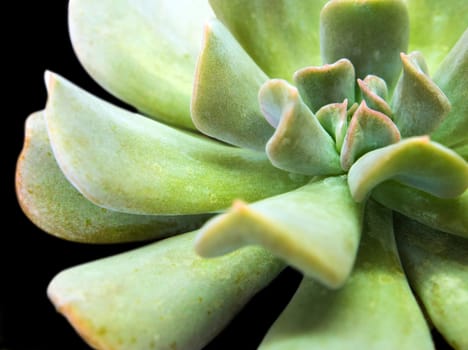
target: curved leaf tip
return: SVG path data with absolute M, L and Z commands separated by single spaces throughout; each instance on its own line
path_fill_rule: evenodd
M 261 86 L 268 78 L 219 20 L 213 19 L 205 25 L 205 31 L 201 53 L 198 58 L 191 102 L 192 119 L 198 130 L 212 137 L 237 146 L 263 151 L 265 145 L 273 130 L 263 117 L 258 104 L 257 95 Z
M 453 151 L 441 145 L 431 141 L 428 136 L 407 138 L 395 144 L 369 152 L 356 161 L 348 173 L 348 181 L 353 198 L 359 202 L 364 200 L 373 188 L 383 181 L 393 178 L 398 181 L 404 183 L 442 198 L 456 197 L 462 194 L 468 186 L 468 165 L 463 158 Z
M 337 288 L 344 284 L 352 269 L 361 231 L 363 206 L 352 200 L 344 176 L 313 180 L 308 184 L 294 191 L 273 197 L 249 205 L 237 200 L 227 212 L 209 221 L 200 230 L 195 243 L 196 251 L 203 256 L 210 257 L 218 256 L 249 245 L 260 245 L 310 277 L 318 280 L 330 288 Z M 336 213 L 341 213 L 337 218 Z

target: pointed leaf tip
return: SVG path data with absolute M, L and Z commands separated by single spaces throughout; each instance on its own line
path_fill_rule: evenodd
M 256 200 L 296 188 L 308 181 L 305 176 L 292 176 L 273 167 L 263 153 L 230 147 L 209 139 L 172 128 L 134 113 L 128 112 L 98 99 L 57 75 L 53 75 L 55 81 L 49 92 L 49 97 L 45 113 L 51 143 L 59 165 L 65 175 L 84 196 L 98 205 L 112 210 L 142 214 L 190 214 L 217 211 L 229 206 L 234 198 L 242 198 L 246 200 Z
M 238 201 L 225 213 L 208 221 L 200 231 L 196 240 L 196 249 L 199 254 L 208 257 L 218 256 L 249 245 L 260 245 L 298 269 L 308 276 L 313 277 L 331 288 L 336 288 L 342 285 L 350 273 L 359 241 L 363 206 L 353 201 L 350 196 L 345 177 L 341 176 L 312 181 L 300 189 L 248 205 L 243 202 Z
M 340 160 L 342 168 L 346 171 L 350 169 L 354 162 L 360 157 L 366 153 L 379 148 L 398 142 L 401 137 L 398 129 L 389 117 L 382 113 L 371 109 L 367 106 L 365 101 L 362 101 L 360 105 L 354 114 L 351 120 L 341 149 Z
M 449 112 L 451 108 L 450 102 L 442 91 L 430 78 L 425 71 L 423 57 L 418 53 L 412 53 L 408 55 L 401 53 L 401 59 L 403 63 L 403 73 L 398 83 L 393 96 L 392 101 L 393 118 L 403 137 L 417 136 L 429 134 L 435 130 L 443 121 Z
M 370 201 L 367 206 L 365 224 L 357 259 L 350 278 L 340 289 L 332 290 L 323 286 L 309 278 L 305 277 L 291 301 L 270 329 L 260 345 L 259 350 L 286 350 L 297 349 L 320 350 L 364 349 L 383 350 L 403 349 L 434 350 L 429 329 L 416 301 L 408 285 L 398 257 L 393 237 L 391 212 L 384 208 L 370 208 Z
M 51 71 L 47 70 L 44 73 L 44 83 L 48 91 L 52 89 L 53 88 L 52 85 L 54 81 L 53 77 L 53 73 Z
M 215 259 L 202 259 L 193 252 L 192 246 L 195 232 L 191 232 L 124 253 L 71 268 L 61 272 L 49 284 L 47 294 L 60 313 L 64 315 L 83 338 L 93 347 L 99 349 L 128 349 L 137 350 L 160 349 L 201 349 L 215 337 L 253 296 L 266 286 L 280 273 L 285 265 L 262 248 L 250 247 L 226 256 Z
M 43 230 L 51 234 L 67 240 L 90 243 L 114 243 L 154 239 L 176 234 L 197 228 L 211 216 L 206 214 L 202 215 L 179 215 L 175 216 L 135 215 L 108 210 L 95 205 L 82 196 L 67 180 L 58 166 L 51 148 L 43 112 L 39 112 L 28 117 L 26 124 L 25 144 L 17 164 L 16 181 L 16 189 L 19 202 L 23 210 L 30 220 Z
M 391 118 L 393 113 L 391 109 L 386 100 L 388 96 L 387 86 L 384 80 L 376 76 L 368 75 L 364 80 L 358 79 L 357 82 L 361 92 L 363 98 L 366 102 L 369 107 L 386 115 Z
M 191 104 L 192 118 L 194 123 L 200 131 L 219 140 L 238 146 L 263 151 L 267 141 L 274 131 L 262 116 L 257 100 L 258 92 L 262 84 L 269 79 L 244 50 L 219 20 L 213 18 L 205 27 L 205 33 L 201 53 L 198 60 Z

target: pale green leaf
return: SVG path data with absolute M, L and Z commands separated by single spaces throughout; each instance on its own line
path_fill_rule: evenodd
M 332 350 L 353 349 L 396 350 L 433 349 L 430 333 L 416 301 L 411 292 L 400 264 L 394 241 L 390 211 L 369 203 L 367 210 L 363 235 L 354 271 L 344 286 L 338 290 L 330 290 L 307 278 L 304 279 L 292 300 L 268 332 L 259 349 L 264 350 Z
M 364 80 L 359 79 L 368 90 L 370 92 L 376 95 L 384 100 L 388 100 L 388 90 L 386 82 L 381 78 L 375 75 L 369 75 L 364 78 Z
M 80 61 L 91 76 L 107 90 L 144 113 L 171 124 L 194 129 L 190 116 L 190 100 L 196 59 L 200 49 L 203 23 L 213 15 L 206 1 L 194 0 L 151 0 L 71 0 L 69 4 L 69 30 L 74 49 Z
M 43 113 L 39 112 L 30 116 L 26 123 L 25 145 L 18 161 L 16 177 L 16 187 L 18 199 L 23 210 L 26 214 L 37 226 L 51 234 L 69 240 L 90 243 L 111 243 L 155 239 L 178 233 L 184 232 L 197 228 L 212 215 L 201 215 L 159 216 L 126 214 L 98 207 L 85 198 L 69 183 L 60 170 L 53 155 L 48 136 Z
M 458 148 L 463 144 L 468 144 L 468 28 L 443 62 L 434 76 L 434 81 L 447 96 L 451 104 L 451 110 L 448 115 L 438 128 L 431 136 L 437 141 L 450 147 Z
M 424 70 L 420 62 L 421 58 L 418 53 L 413 53 L 406 55 L 402 53 L 401 57 L 403 64 L 403 73 L 397 84 L 392 100 L 393 118 L 403 137 L 417 136 L 431 133 L 438 128 L 449 112 L 451 107 L 450 102 L 447 97 L 443 92 L 430 78 Z
M 449 198 L 458 196 L 464 192 L 468 186 L 468 165 L 463 158 L 454 152 L 437 143 L 430 141 L 428 137 L 423 136 L 405 139 L 395 144 L 369 152 L 356 161 L 348 173 L 348 181 L 353 198 L 358 201 L 364 200 L 370 191 L 381 182 L 394 178 L 398 181 L 442 198 Z
M 350 105 L 354 103 L 355 99 L 355 73 L 354 68 L 350 61 L 346 59 L 340 59 L 337 62 L 320 66 L 305 67 L 295 72 L 294 77 L 294 81 L 305 103 L 313 112 L 317 112 L 320 108 L 328 104 L 341 102 L 347 98 Z
M 270 77 L 285 79 L 291 81 L 294 72 L 303 67 L 320 64 L 319 23 L 319 11 L 326 2 L 325 0 L 304 1 L 276 0 L 210 0 L 211 5 L 217 17 L 225 24 L 248 53 Z
M 260 245 L 266 248 L 308 276 L 316 279 L 332 288 L 337 288 L 345 282 L 353 265 L 361 232 L 362 206 L 353 201 L 347 188 L 346 179 L 342 176 L 313 181 L 309 184 L 295 191 L 274 197 L 249 205 L 237 201 L 228 212 L 212 219 L 201 229 L 196 242 L 196 250 L 200 255 L 210 257 L 220 255 L 248 245 Z
M 343 58 L 349 59 L 354 66 L 358 78 L 363 78 L 370 74 L 374 74 L 384 79 L 391 91 L 401 70 L 401 63 L 399 57 L 400 52 L 407 50 L 409 29 L 409 20 L 405 2 L 401 0 L 383 1 L 375 1 L 333 0 L 328 2 L 321 12 L 320 32 L 321 50 L 323 63 L 331 63 Z
M 65 270 L 53 279 L 48 288 L 48 294 L 55 306 L 69 321 L 80 335 L 93 347 L 99 349 L 130 349 L 134 350 L 163 349 L 200 349 L 219 333 L 252 296 L 268 284 L 285 266 L 262 248 L 251 247 L 217 259 L 203 259 L 195 255 L 192 248 L 194 233 L 187 233 L 132 251 Z
M 400 184 L 394 181 L 387 181 L 377 186 L 372 193 L 372 197 L 379 202 L 387 207 L 421 223 L 439 230 L 462 236 L 468 238 L 468 190 L 459 196 L 454 198 L 439 198 L 414 188 Z
M 335 147 L 338 153 L 340 153 L 346 133 L 348 126 L 348 110 L 347 112 L 348 101 L 344 99 L 344 102 L 340 103 L 335 103 L 327 105 L 323 107 L 317 112 L 316 117 L 322 126 L 335 141 Z M 354 103 L 350 108 L 350 112 L 349 119 L 354 113 Z
M 277 123 L 275 132 L 266 145 L 266 152 L 273 165 L 284 170 L 307 175 L 336 175 L 342 173 L 339 162 L 339 158 L 333 140 L 320 124 L 316 117 L 304 103 L 301 98 L 297 89 L 284 80 L 272 79 L 263 85 L 259 93 L 259 102 L 267 120 L 274 125 Z
M 366 102 L 369 107 L 386 115 L 391 118 L 393 113 L 390 107 L 386 101 L 388 97 L 388 92 L 386 84 L 384 80 L 376 76 L 372 75 L 368 75 L 364 80 L 359 79 L 357 80 L 361 95 Z
M 174 129 L 139 115 L 122 110 L 92 96 L 59 76 L 47 74 L 49 98 L 45 112 L 50 139 L 58 164 L 70 182 L 88 199 L 100 206 L 120 211 L 145 214 L 189 214 L 216 211 L 229 206 L 236 197 L 249 201 L 256 200 L 294 189 L 308 181 L 305 177 L 286 173 L 273 167 L 264 154 L 223 145 L 203 137 Z
M 274 131 L 262 116 L 257 100 L 258 91 L 262 85 L 268 78 L 235 40 L 223 24 L 216 20 L 212 20 L 206 25 L 203 46 L 197 65 L 192 102 L 192 119 L 199 130 L 208 135 L 231 144 L 263 151 L 267 141 Z
M 402 217 L 397 217 L 395 228 L 400 255 L 411 284 L 432 322 L 445 339 L 454 349 L 461 350 L 468 348 L 468 240 L 437 231 Z
M 368 108 L 365 101 L 362 101 L 359 107 L 354 114 L 350 122 L 342 145 L 340 157 L 341 166 L 345 171 L 349 170 L 355 161 L 364 154 L 373 150 L 398 142 L 401 137 L 398 129 L 389 117 L 382 113 Z

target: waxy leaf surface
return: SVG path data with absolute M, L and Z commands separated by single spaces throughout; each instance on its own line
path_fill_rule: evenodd
M 202 51 L 198 61 L 192 101 L 192 119 L 199 130 L 208 135 L 234 145 L 263 151 L 267 141 L 274 131 L 262 116 L 257 100 L 258 91 L 262 85 L 268 78 L 235 40 L 226 28 L 217 20 L 212 20 L 205 26 L 205 34 Z
M 355 162 L 348 173 L 348 181 L 353 198 L 358 201 L 364 200 L 370 191 L 381 182 L 394 178 L 400 182 L 407 184 L 436 196 L 443 198 L 455 197 L 462 194 L 468 187 L 468 165 L 464 159 L 454 152 L 434 142 L 430 141 L 428 137 L 414 137 L 405 139 L 395 144 L 369 152 Z
M 182 215 L 172 216 L 136 215 L 118 212 L 99 207 L 93 204 L 79 193 L 66 179 L 57 164 L 52 152 L 47 133 L 43 112 L 39 112 L 30 116 L 26 123 L 26 129 L 25 144 L 17 166 L 16 182 L 18 199 L 24 212 L 37 226 L 51 234 L 69 240 L 90 243 L 112 243 L 161 238 L 170 235 L 189 231 L 198 227 L 212 215 Z
M 228 207 L 236 197 L 249 201 L 256 200 L 296 188 L 308 181 L 305 177 L 284 172 L 273 167 L 262 153 L 226 146 L 200 136 L 177 130 L 136 114 L 124 111 L 92 96 L 59 76 L 48 74 L 46 78 L 48 83 L 49 99 L 45 112 L 51 144 L 60 167 L 70 182 L 87 198 L 100 206 L 120 211 L 144 214 L 189 214 L 216 211 Z
M 393 117 L 403 137 L 425 135 L 430 133 L 437 129 L 449 112 L 451 107 L 448 99 L 439 87 L 432 81 L 418 62 L 419 56 L 416 52 L 409 55 L 401 54 L 401 58 L 403 63 L 403 73 L 396 87 L 392 100 Z
M 250 298 L 269 283 L 285 266 L 262 248 L 251 247 L 217 259 L 202 259 L 193 252 L 192 246 L 195 231 L 165 240 L 122 254 L 82 265 L 63 271 L 53 279 L 48 288 L 48 295 L 56 307 L 70 322 L 81 336 L 92 346 L 99 349 L 132 349 L 136 350 L 163 349 L 201 349 L 221 331 Z
M 411 284 L 422 303 L 433 324 L 454 349 L 468 349 L 468 334 L 466 330 L 466 322 L 468 315 L 468 240 L 438 231 L 409 220 L 399 215 L 395 225 L 398 245 L 402 261 Z
M 363 80 L 359 79 L 357 80 L 361 95 L 366 102 L 369 107 L 386 115 L 391 118 L 393 113 L 390 107 L 386 101 L 388 97 L 388 92 L 386 84 L 384 80 L 376 76 L 369 75 Z
M 294 77 L 294 81 L 306 105 L 315 113 L 322 107 L 328 104 L 341 102 L 346 99 L 351 106 L 354 102 L 355 98 L 355 72 L 352 63 L 346 59 L 341 59 L 334 63 L 321 66 L 303 68 L 295 72 Z
M 352 63 L 356 71 L 356 76 L 362 79 L 370 74 L 374 74 L 384 79 L 391 90 L 401 70 L 401 63 L 399 59 L 399 54 L 406 51 L 408 44 L 409 20 L 405 2 L 400 0 L 384 1 L 375 0 L 369 1 L 339 0 L 332 0 L 325 5 L 321 12 L 320 33 L 321 51 L 323 63 L 332 63 L 342 58 L 348 58 Z
M 176 2 L 169 0 L 98 0 L 71 0 L 69 4 L 69 27 L 72 44 L 80 61 L 91 76 L 106 89 L 124 101 L 134 106 L 143 113 L 172 124 L 188 128 L 194 128 L 190 116 L 190 100 L 196 59 L 200 49 L 200 40 L 204 22 L 213 15 L 206 1 L 196 0 L 180 0 Z
M 468 90 L 467 86 L 468 74 L 468 28 L 447 56 L 434 76 L 434 81 L 447 96 L 451 104 L 451 109 L 448 115 L 438 128 L 431 136 L 434 140 L 453 148 L 460 154 L 462 154 L 459 150 L 462 146 L 467 147 L 468 143 Z M 463 153 L 466 160 L 468 158 L 466 149 Z
M 364 100 L 354 114 L 350 122 L 342 145 L 340 157 L 341 165 L 344 170 L 349 170 L 355 161 L 364 154 L 370 151 L 398 142 L 401 136 L 398 129 L 389 117 L 382 113 L 368 108 Z
M 335 147 L 338 153 L 340 153 L 346 133 L 348 126 L 348 110 L 347 112 L 348 101 L 346 100 L 342 103 L 335 103 L 327 105 L 323 107 L 317 112 L 316 117 L 322 126 L 335 141 Z M 354 114 L 353 111 L 350 115 Z
M 289 304 L 268 332 L 259 349 L 264 350 L 298 350 L 303 349 L 320 350 L 363 349 L 389 350 L 400 349 L 410 350 L 417 349 L 433 349 L 430 332 L 407 283 L 397 253 L 393 235 L 391 212 L 372 203 L 368 203 L 363 235 L 355 267 L 352 274 L 344 286 L 338 290 L 330 290 L 308 278 L 304 278 L 298 290 Z
M 361 233 L 362 205 L 355 203 L 348 192 L 345 176 L 316 180 L 300 189 L 248 205 L 238 202 L 226 213 L 211 220 L 201 229 L 196 241 L 196 250 L 203 256 L 217 256 L 248 245 L 259 245 L 263 246 L 305 274 L 332 288 L 340 287 L 346 280 L 353 265 Z
M 339 163 L 339 158 L 333 140 L 320 124 L 316 117 L 304 103 L 301 98 L 297 89 L 285 81 L 278 79 L 273 79 L 264 84 L 259 93 L 259 100 L 266 117 L 275 123 L 279 121 L 275 131 L 266 146 L 266 152 L 273 165 L 284 170 L 307 175 L 336 175 L 342 173 Z
M 441 231 L 448 232 L 468 238 L 468 190 L 458 197 L 452 198 L 440 198 L 412 187 L 401 184 L 394 181 L 387 181 L 377 186 L 372 193 L 372 198 L 389 208 L 423 224 L 432 227 Z
M 298 69 L 307 66 L 320 64 L 320 48 L 318 31 L 320 10 L 326 2 L 325 0 L 303 1 L 295 1 L 292 5 L 290 0 L 258 0 L 254 1 L 248 0 L 209 0 L 216 15 L 229 29 L 247 52 L 271 78 L 283 78 L 291 82 L 293 73 Z

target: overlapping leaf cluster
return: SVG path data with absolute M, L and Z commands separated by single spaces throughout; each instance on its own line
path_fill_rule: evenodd
M 468 289 L 468 87 L 468 32 L 463 16 L 455 15 L 468 11 L 465 1 L 397 0 L 268 1 L 264 0 L 159 1 L 71 0 L 69 7 L 70 33 L 74 47 L 85 68 L 103 87 L 141 111 L 133 114 L 96 98 L 54 73 L 45 74 L 49 96 L 45 110 L 32 115 L 27 121 L 25 145 L 17 166 L 17 195 L 26 214 L 42 229 L 61 238 L 90 243 L 111 243 L 172 237 L 124 254 L 65 270 L 51 282 L 48 293 L 52 301 L 90 345 L 100 349 L 203 348 L 254 294 L 271 282 L 287 264 L 305 274 L 299 289 L 259 346 L 263 349 L 433 348 L 428 325 L 431 321 L 455 349 L 467 349 Z M 427 66 L 437 69 L 432 80 Z

